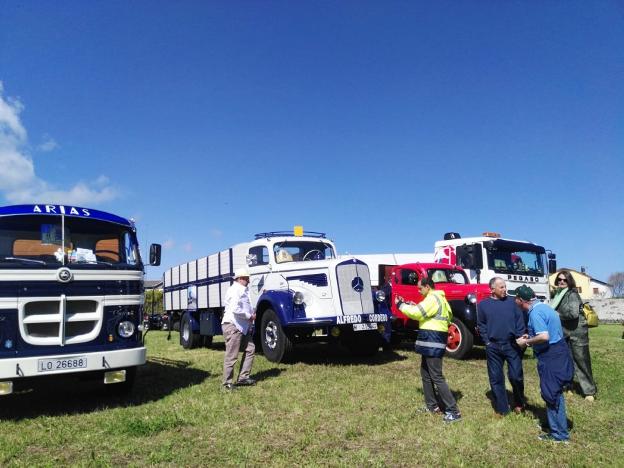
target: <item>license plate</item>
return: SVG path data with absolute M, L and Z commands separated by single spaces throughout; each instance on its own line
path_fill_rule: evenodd
M 353 330 L 355 331 L 376 330 L 377 328 L 377 324 L 375 323 L 355 323 L 357 324 L 353 324 Z
M 76 357 L 66 358 L 42 359 L 38 359 L 38 372 L 43 373 L 85 368 L 87 367 L 87 360 L 86 356 L 74 356 Z

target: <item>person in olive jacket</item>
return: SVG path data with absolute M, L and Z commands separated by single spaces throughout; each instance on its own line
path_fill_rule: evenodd
M 555 277 L 555 295 L 550 304 L 559 314 L 564 334 L 573 358 L 575 370 L 575 380 L 577 380 L 583 395 L 587 401 L 593 401 L 597 390 L 592 373 L 587 322 L 581 310 L 582 306 L 582 300 L 576 289 L 576 284 L 574 278 L 568 270 L 560 270 Z

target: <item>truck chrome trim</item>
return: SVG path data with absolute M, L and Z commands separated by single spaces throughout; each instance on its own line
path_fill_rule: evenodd
M 100 351 L 85 353 L 46 355 L 44 359 L 66 359 L 77 358 L 81 356 L 88 356 L 87 367 L 83 368 L 58 370 L 54 374 L 76 373 L 101 370 L 131 367 L 145 364 L 146 360 L 146 347 L 134 347 L 136 348 L 110 351 Z M 42 375 L 38 370 L 38 361 L 43 358 L 40 356 L 31 356 L 33 357 L 15 358 L 6 358 L 0 360 L 0 379 L 12 379 Z M 16 376 L 16 370 L 19 366 L 20 374 Z

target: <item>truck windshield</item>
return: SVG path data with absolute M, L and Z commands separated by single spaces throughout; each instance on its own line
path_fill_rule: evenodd
M 449 269 L 428 269 L 427 273 L 429 278 L 435 283 L 443 283 L 464 284 L 468 284 L 469 282 L 466 274 L 462 271 L 453 270 Z
M 273 247 L 275 258 L 277 263 L 281 263 L 301 261 L 315 261 L 335 258 L 335 254 L 332 246 L 323 242 L 305 241 L 285 241 L 287 242 L 276 243 Z
M 129 227 L 109 222 L 92 219 L 65 217 L 63 234 L 61 216 L 13 216 L 0 218 L 0 268 L 14 268 L 18 267 L 33 268 L 50 267 L 57 268 L 62 264 L 75 266 L 96 267 L 100 265 L 107 267 L 114 266 L 136 268 L 142 267 L 135 234 Z
M 519 243 L 506 243 L 503 241 L 497 241 L 487 248 L 488 264 L 490 269 L 494 270 L 496 273 L 517 274 L 524 274 L 544 276 L 544 254 Z

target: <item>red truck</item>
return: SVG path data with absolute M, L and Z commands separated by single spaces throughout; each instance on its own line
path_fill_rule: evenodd
M 444 291 L 453 312 L 453 321 L 449 328 L 449 334 L 447 346 L 447 353 L 450 357 L 461 359 L 470 351 L 475 343 L 482 344 L 477 331 L 477 314 L 476 307 L 477 303 L 490 295 L 490 290 L 487 284 L 471 284 L 464 270 L 459 266 L 435 263 L 408 263 L 399 266 L 379 265 L 379 278 L 385 278 L 383 285 L 393 317 L 392 334 L 399 337 L 414 335 L 418 327 L 418 322 L 410 319 L 398 310 L 394 302 L 395 296 L 400 295 L 407 301 L 420 302 L 423 298 L 418 289 L 417 285 L 419 280 L 424 277 L 430 277 L 436 285 L 436 289 Z

